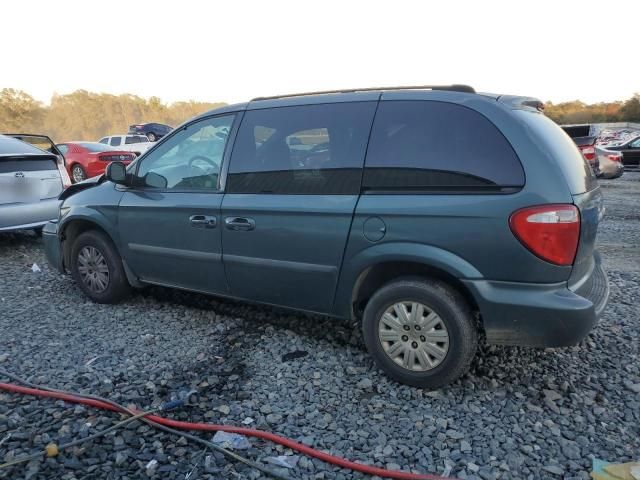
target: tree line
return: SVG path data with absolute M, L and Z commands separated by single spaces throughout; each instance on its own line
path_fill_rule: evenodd
M 69 94 L 52 96 L 50 105 L 44 105 L 24 91 L 10 88 L 0 89 L 0 133 L 41 133 L 49 135 L 55 142 L 78 140 L 95 141 L 106 135 L 127 133 L 129 125 L 136 123 L 155 122 L 167 124 L 174 127 L 194 116 L 225 104 L 191 101 L 178 102 L 166 104 L 156 97 L 147 99 L 131 94 L 115 95 L 78 90 Z
M 545 105 L 545 114 L 560 124 L 602 123 L 615 122 L 640 122 L 640 94 L 636 94 L 626 101 L 606 102 L 587 104 L 578 100 L 554 104 L 548 101 Z
M 131 94 L 115 95 L 78 90 L 73 93 L 53 96 L 50 105 L 44 105 L 22 90 L 5 88 L 0 91 L 0 133 L 43 133 L 49 135 L 56 142 L 75 140 L 95 141 L 108 134 L 126 133 L 130 125 L 135 123 L 154 122 L 164 123 L 174 127 L 195 115 L 226 104 L 191 101 L 178 102 L 165 104 L 158 97 L 144 98 Z M 560 124 L 611 122 L 640 122 L 640 93 L 627 100 L 605 103 L 587 104 L 578 100 L 554 104 L 548 101 L 545 105 L 545 114 Z

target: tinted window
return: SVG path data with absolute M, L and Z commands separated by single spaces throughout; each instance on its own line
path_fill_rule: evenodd
M 368 135 L 376 102 L 362 102 L 284 107 L 246 112 L 236 139 L 227 181 L 227 192 L 234 193 L 309 194 L 353 194 L 359 192 L 361 172 Z
M 112 151 L 113 149 L 106 145 L 95 142 L 79 142 L 76 144 L 81 147 L 86 149 L 91 152 L 101 152 Z
M 127 136 L 125 139 L 125 144 L 132 144 L 139 143 L 139 138 L 136 136 Z
M 26 172 L 39 171 L 52 171 L 57 170 L 56 158 L 48 157 L 43 152 L 42 156 L 30 159 L 28 155 L 23 158 L 14 157 L 6 158 L 0 158 L 0 173 Z
M 117 136 L 111 138 L 110 143 L 111 146 L 119 146 L 121 143 L 121 137 Z
M 137 142 L 133 142 L 136 143 L 144 143 L 148 142 L 148 138 L 143 136 L 137 136 L 134 138 L 137 138 Z
M 139 185 L 149 187 L 180 190 L 208 190 L 215 191 L 219 190 L 218 178 L 228 135 L 222 132 L 223 128 L 229 130 L 234 120 L 234 114 L 202 120 L 183 129 L 143 158 L 137 174 L 137 181 Z
M 363 187 L 375 190 L 494 190 L 501 187 L 519 187 L 524 185 L 524 172 L 515 152 L 499 130 L 484 116 L 468 108 L 451 103 L 428 101 L 386 101 L 380 103 L 374 124 L 368 150 Z

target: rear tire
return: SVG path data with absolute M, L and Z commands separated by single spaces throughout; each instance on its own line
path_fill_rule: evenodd
M 82 291 L 95 302 L 110 304 L 117 303 L 126 297 L 130 292 L 130 286 L 126 278 L 121 258 L 111 240 L 104 234 L 95 230 L 90 230 L 79 235 L 72 246 L 71 255 L 71 272 L 74 279 Z
M 363 317 L 363 335 L 366 346 L 376 363 L 385 373 L 398 382 L 421 388 L 436 389 L 452 382 L 467 372 L 477 349 L 477 331 L 470 308 L 461 294 L 444 282 L 425 278 L 404 278 L 392 282 L 379 289 L 367 303 Z
M 156 135 L 153 132 L 149 132 L 147 135 L 147 139 L 148 138 L 150 142 L 155 142 L 157 139 Z
M 86 179 L 87 177 L 86 173 L 82 166 L 78 164 L 74 164 L 71 170 L 71 178 L 73 181 L 73 183 L 77 183 L 82 181 Z

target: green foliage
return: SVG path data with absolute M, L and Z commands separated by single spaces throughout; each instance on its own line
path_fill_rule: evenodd
M 23 91 L 5 88 L 0 91 L 0 132 L 30 132 L 47 134 L 55 141 L 83 140 L 94 141 L 105 135 L 126 133 L 130 125 L 136 123 L 154 122 L 165 123 L 174 127 L 193 116 L 226 104 L 189 101 L 163 104 L 157 96 L 146 99 L 133 95 L 126 94 L 120 95 L 101 94 L 80 90 L 64 95 L 53 95 L 50 106 L 44 106 Z

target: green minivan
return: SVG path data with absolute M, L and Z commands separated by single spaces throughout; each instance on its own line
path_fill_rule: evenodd
M 602 196 L 593 173 L 570 138 L 541 111 L 541 102 L 528 97 L 480 94 L 465 85 L 447 86 L 352 90 L 262 98 L 210 111 L 177 127 L 128 167 L 112 162 L 104 175 L 75 185 L 62 193 L 59 219 L 44 227 L 44 240 L 49 261 L 62 272 L 70 272 L 82 291 L 97 303 L 121 302 L 132 289 L 153 284 L 361 321 L 366 345 L 379 367 L 399 382 L 435 389 L 465 374 L 476 351 L 479 335 L 484 334 L 488 343 L 556 347 L 577 344 L 591 329 L 607 303 L 609 285 L 594 247 L 598 223 L 603 213 Z

